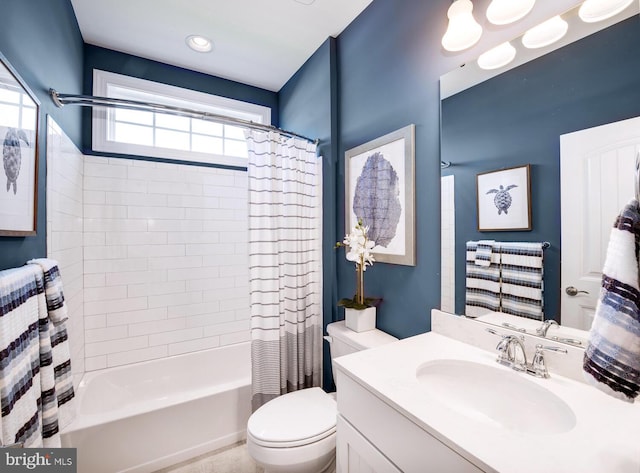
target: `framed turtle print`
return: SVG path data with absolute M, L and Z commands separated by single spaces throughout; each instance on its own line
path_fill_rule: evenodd
M 530 164 L 522 166 L 487 172 L 478 174 L 476 179 L 477 183 L 477 201 L 478 231 L 526 231 L 531 230 Z
M 39 103 L 33 94 L 4 57 L 0 53 L 0 143 L 2 147 L 2 171 L 0 175 L 0 236 L 27 236 L 36 234 L 37 188 L 37 143 L 39 112 Z
M 411 266 L 415 266 L 415 218 L 414 214 L 415 200 L 414 180 L 415 150 L 415 125 L 412 124 L 349 150 L 345 154 L 345 228 L 348 233 L 360 219 L 369 228 L 367 237 L 375 243 L 373 253 L 376 261 Z

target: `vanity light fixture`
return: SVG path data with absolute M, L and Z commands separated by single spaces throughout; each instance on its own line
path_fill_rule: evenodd
M 442 45 L 446 51 L 461 51 L 470 47 L 477 43 L 482 34 L 482 28 L 476 21 L 472 14 L 473 8 L 473 3 L 469 0 L 455 0 L 449 8 L 447 15 L 449 19 L 448 29 L 442 39 Z
M 532 9 L 535 3 L 535 0 L 492 0 L 486 12 L 487 19 L 493 24 L 498 25 L 506 25 L 518 21 L 529 13 Z
M 516 57 L 516 50 L 512 44 L 508 41 L 491 49 L 480 55 L 477 61 L 479 67 L 485 70 L 491 70 L 500 68 L 510 63 Z
M 581 6 L 578 13 L 579 17 L 586 23 L 595 23 L 609 18 L 621 12 L 634 2 L 632 0 L 586 0 Z
M 531 49 L 541 48 L 549 45 L 559 40 L 567 33 L 568 27 L 568 23 L 558 15 L 530 29 L 523 35 L 522 42 L 525 47 Z
M 212 41 L 207 38 L 203 36 L 197 35 L 190 35 L 185 40 L 187 45 L 194 51 L 199 52 L 205 53 L 211 51 L 213 47 Z

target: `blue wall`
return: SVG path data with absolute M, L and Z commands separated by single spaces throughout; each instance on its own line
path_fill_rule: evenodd
M 91 45 L 85 45 L 85 51 L 84 94 L 93 95 L 93 69 L 97 69 L 193 90 L 243 101 L 271 108 L 271 119 L 273 124 L 277 126 L 279 122 L 278 109 L 278 98 L 277 93 L 236 82 L 166 64 Z M 102 154 L 91 151 L 91 112 L 88 108 L 84 113 L 83 138 L 83 151 L 87 154 Z
M 286 130 L 292 130 L 309 137 L 319 139 L 318 152 L 323 160 L 323 265 L 324 275 L 323 286 L 324 326 L 337 319 L 336 253 L 333 249 L 336 232 L 335 224 L 336 202 L 337 126 L 336 41 L 330 37 L 285 85 L 279 92 L 281 127 Z M 324 343 L 324 386 L 331 390 L 332 384 L 328 346 Z
M 37 2 L 37 8 L 33 8 L 36 2 L 21 0 L 2 0 L 2 26 L 0 30 L 0 51 L 35 94 L 40 102 L 40 115 L 38 139 L 39 162 L 38 173 L 37 235 L 32 237 L 0 237 L 0 270 L 24 264 L 29 258 L 46 256 L 46 211 L 45 207 L 46 159 L 46 117 L 49 113 L 76 144 L 80 147 L 81 125 L 81 110 L 58 110 L 48 96 L 48 91 L 50 87 L 64 93 L 82 94 L 83 43 L 70 0 L 50 0 Z
M 560 135 L 640 115 L 640 21 L 636 16 L 444 100 L 442 106 L 442 158 L 454 164 L 442 174 L 455 174 L 456 237 L 456 312 L 464 313 L 464 250 L 466 241 L 472 239 L 494 239 L 500 241 L 549 241 L 551 246 L 545 253 L 545 317 L 557 319 L 560 309 Z M 521 165 L 531 163 L 532 232 L 478 232 L 476 212 L 476 173 Z
M 384 301 L 378 311 L 377 327 L 391 334 L 402 338 L 430 330 L 430 309 L 440 306 L 440 186 L 439 147 L 439 76 L 450 68 L 451 61 L 442 56 L 440 42 L 444 29 L 448 1 L 404 1 L 401 8 L 396 0 L 375 0 L 338 38 L 339 136 L 340 140 L 337 197 L 337 238 L 341 239 L 345 232 L 344 219 L 344 154 L 347 150 L 412 123 L 416 125 L 415 190 L 417 265 L 413 267 L 376 263 L 365 274 L 365 291 L 366 295 L 383 297 Z M 342 256 L 338 260 L 337 283 L 340 297 L 350 297 L 355 291 L 354 266 Z

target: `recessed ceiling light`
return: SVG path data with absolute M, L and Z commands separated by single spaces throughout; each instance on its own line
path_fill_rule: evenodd
M 314 0 L 294 0 L 298 3 L 305 5 L 310 5 L 314 3 L 316 1 Z
M 186 44 L 193 50 L 197 52 L 203 52 L 203 53 L 212 51 L 213 45 L 212 41 L 205 37 L 198 35 L 191 35 L 186 38 Z

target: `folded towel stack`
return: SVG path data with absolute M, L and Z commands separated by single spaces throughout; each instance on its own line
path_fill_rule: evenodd
M 588 343 L 583 360 L 584 379 L 599 389 L 615 397 L 632 403 L 640 392 L 640 311 L 639 262 L 638 255 L 640 240 L 640 210 L 638 202 L 634 199 L 623 210 L 616 220 L 610 235 L 602 277 L 602 287 L 597 305 Z

